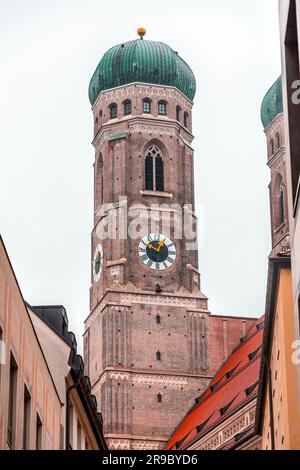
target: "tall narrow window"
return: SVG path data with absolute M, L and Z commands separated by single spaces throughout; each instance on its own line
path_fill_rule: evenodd
M 144 99 L 143 102 L 143 113 L 151 113 L 151 103 L 149 99 Z
M 23 407 L 24 405 L 23 414 L 23 450 L 27 450 L 29 449 L 30 441 L 30 426 L 31 404 L 31 396 L 25 384 L 24 387 L 24 402 Z
M 157 402 L 160 403 L 162 402 L 162 396 L 159 392 L 157 395 Z
M 153 156 L 149 154 L 146 156 L 145 163 L 145 186 L 146 190 L 152 190 L 154 189 L 153 178 L 154 173 L 153 164 Z
M 160 351 L 157 351 L 156 356 L 157 360 L 160 361 L 161 361 L 161 355 Z
M 148 149 L 146 154 L 145 163 L 145 189 L 150 190 L 164 192 L 164 163 L 162 158 L 161 153 L 157 146 L 153 145 Z
M 156 322 L 157 324 L 161 324 L 161 318 L 159 314 L 157 314 L 156 317 Z
M 284 223 L 285 219 L 285 211 L 284 202 L 285 204 L 284 197 L 284 193 L 283 188 L 280 189 L 279 200 L 279 225 L 281 225 Z
M 155 158 L 155 177 L 156 191 L 164 191 L 164 172 L 163 161 L 160 155 Z
M 182 107 L 178 106 L 176 108 L 176 120 L 180 122 L 181 116 L 181 108 Z
M 274 141 L 272 138 L 270 142 L 270 147 L 271 155 L 274 155 L 275 151 L 275 146 Z
M 276 147 L 277 151 L 279 149 L 281 144 L 280 141 L 280 135 L 278 131 L 276 134 Z
M 130 115 L 131 113 L 132 108 L 131 103 L 131 101 L 130 100 L 126 100 L 124 103 L 124 115 Z
M 96 162 L 95 175 L 95 212 L 99 205 L 103 204 L 104 190 L 104 181 L 103 174 L 104 170 L 103 165 L 103 159 L 102 154 L 99 154 L 98 158 Z
M 158 104 L 158 114 L 161 115 L 166 115 L 167 113 L 167 105 L 165 101 L 159 101 Z
M 186 112 L 184 112 L 184 127 L 188 128 L 189 114 Z
M 114 103 L 109 106 L 110 114 L 110 119 L 118 118 L 117 117 L 117 105 Z
M 7 441 L 12 448 L 14 447 L 15 439 L 16 412 L 17 392 L 17 384 L 18 368 L 15 360 L 12 353 L 10 356 L 10 364 L 9 387 L 9 395 L 8 418 Z
M 38 413 L 37 412 L 36 419 L 36 450 L 41 450 L 42 448 L 42 422 Z

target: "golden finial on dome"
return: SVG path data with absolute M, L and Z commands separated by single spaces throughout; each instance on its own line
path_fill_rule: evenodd
M 143 40 L 143 36 L 144 37 L 146 33 L 146 29 L 142 27 L 141 27 L 139 28 L 138 28 L 137 32 L 140 37 L 141 40 Z

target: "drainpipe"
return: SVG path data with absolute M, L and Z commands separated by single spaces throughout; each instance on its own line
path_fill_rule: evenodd
M 267 369 L 268 390 L 269 400 L 269 408 L 270 420 L 271 440 L 271 450 L 275 450 L 275 444 L 274 423 L 273 401 L 272 388 L 273 390 L 272 383 L 272 375 L 270 366 L 269 361 L 265 354 L 261 354 L 264 361 L 265 365 Z
M 66 429 L 65 448 L 67 450 L 71 450 L 69 449 L 70 433 L 70 428 L 69 424 L 70 414 L 69 410 L 70 408 L 70 392 L 74 389 L 79 385 L 79 379 L 78 379 L 75 384 L 72 385 L 67 388 L 66 393 Z

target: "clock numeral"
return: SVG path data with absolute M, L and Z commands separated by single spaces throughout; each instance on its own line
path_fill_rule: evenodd
M 156 263 L 156 267 L 155 265 L 156 270 L 160 270 L 160 263 Z
M 141 253 L 146 253 L 146 249 L 145 248 L 141 248 L 140 246 L 139 251 Z
M 173 264 L 174 260 L 174 259 L 169 256 L 168 255 L 167 261 L 171 264 Z
M 163 264 L 165 269 L 169 268 L 168 267 L 167 263 L 164 261 Z
M 153 263 L 150 259 L 147 263 L 148 268 L 149 267 L 152 267 Z
M 142 257 L 141 255 L 141 260 L 144 262 L 148 260 L 148 257 L 145 253 Z

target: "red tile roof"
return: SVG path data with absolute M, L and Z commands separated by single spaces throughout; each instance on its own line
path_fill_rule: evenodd
M 197 399 L 197 403 L 188 413 L 174 433 L 165 447 L 166 450 L 184 449 L 193 441 L 203 435 L 229 416 L 235 409 L 239 408 L 256 396 L 260 365 L 262 340 L 263 336 L 263 325 L 264 317 L 261 317 L 250 329 L 220 368 L 204 393 Z

